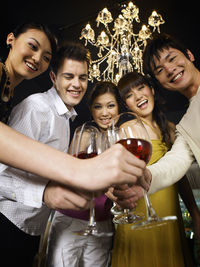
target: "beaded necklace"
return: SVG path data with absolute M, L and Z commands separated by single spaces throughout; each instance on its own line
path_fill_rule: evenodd
M 6 123 L 8 122 L 8 119 L 14 104 L 13 98 L 14 92 L 15 91 L 10 88 L 10 81 L 7 69 L 5 65 L 1 61 L 0 64 L 0 121 Z
M 1 63 L 0 64 L 2 67 L 2 74 L 0 84 L 1 96 L 1 100 L 4 102 L 8 102 L 10 99 L 10 97 L 13 97 L 13 90 L 10 90 L 10 80 L 7 69 L 5 65 L 6 64 Z

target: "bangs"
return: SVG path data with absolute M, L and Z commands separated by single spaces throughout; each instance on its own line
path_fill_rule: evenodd
M 125 95 L 131 91 L 131 89 L 143 84 L 147 84 L 147 82 L 143 75 L 138 73 L 132 72 L 127 74 L 121 78 L 118 84 L 118 88 L 120 95 L 123 100 L 125 100 Z
M 155 68 L 156 70 L 155 57 L 159 62 L 160 60 L 160 54 L 166 49 L 167 51 L 170 47 L 170 46 L 166 44 L 165 46 L 157 47 L 154 48 L 154 51 L 152 51 L 152 56 L 150 58 L 150 64 L 152 67 L 154 72 Z

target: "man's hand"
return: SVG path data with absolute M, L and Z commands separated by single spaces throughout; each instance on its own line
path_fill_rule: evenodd
M 144 187 L 143 189 L 142 185 L 145 184 L 145 187 L 147 183 L 150 187 L 151 179 L 151 174 L 149 170 L 147 169 L 145 169 L 143 175 L 144 176 L 141 176 L 136 185 L 132 184 L 133 185 L 128 184 L 130 185 L 127 184 L 116 186 L 108 191 L 107 195 L 110 199 L 114 201 L 122 208 L 127 208 L 131 209 L 136 207 L 137 203 L 138 200 L 143 197 L 144 194 L 143 193 Z
M 130 186 L 126 184 L 126 185 L 119 186 L 114 188 L 113 193 L 113 195 L 116 199 L 115 203 L 116 202 L 121 208 L 128 209 L 126 208 L 132 209 L 136 207 L 137 203 L 138 200 L 143 197 L 143 188 L 140 186 L 135 185 L 131 186 Z
M 152 175 L 149 169 L 145 168 L 142 176 L 138 179 L 138 183 L 136 184 L 140 185 L 148 192 L 149 189 L 151 184 L 152 179 Z
M 78 167 L 74 171 L 74 177 L 73 182 L 79 185 L 81 189 L 92 191 L 102 190 L 106 190 L 111 187 L 116 185 L 123 184 L 141 184 L 147 191 L 149 188 L 149 179 L 146 175 L 146 166 L 145 162 L 139 159 L 121 145 L 120 144 L 116 144 L 96 157 L 90 159 L 79 161 Z
M 89 204 L 92 197 L 91 193 L 86 195 L 86 194 L 79 192 L 79 193 L 72 190 L 68 188 L 67 187 L 55 182 L 49 182 L 46 187 L 44 192 L 43 199 L 44 203 L 50 208 L 53 209 L 69 209 L 78 210 L 87 209 L 89 208 Z

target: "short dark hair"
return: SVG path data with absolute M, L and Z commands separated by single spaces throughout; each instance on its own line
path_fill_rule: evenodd
M 51 67 L 53 72 L 54 72 L 56 75 L 59 68 L 63 63 L 63 62 L 66 58 L 69 59 L 76 60 L 82 62 L 86 62 L 88 67 L 88 71 L 89 71 L 91 62 L 91 56 L 89 50 L 84 47 L 81 43 L 77 42 L 71 42 L 67 41 L 67 42 L 62 43 L 58 49 L 56 54 L 51 63 Z
M 19 37 L 22 34 L 26 32 L 31 29 L 36 29 L 42 31 L 46 35 L 49 40 L 51 46 L 52 52 L 52 58 L 55 54 L 57 49 L 57 39 L 55 35 L 50 29 L 48 26 L 40 23 L 34 22 L 27 22 L 22 24 L 21 24 L 16 27 L 12 32 L 14 34 L 15 38 Z
M 177 40 L 171 36 L 165 33 L 161 34 L 153 34 L 151 39 L 149 39 L 145 48 L 143 55 L 143 63 L 144 73 L 149 75 L 153 78 L 155 78 L 152 70 L 152 66 L 156 67 L 155 66 L 154 57 L 156 57 L 159 61 L 160 57 L 160 52 L 164 49 L 174 48 L 180 51 L 188 58 L 189 58 L 187 51 L 187 48 Z

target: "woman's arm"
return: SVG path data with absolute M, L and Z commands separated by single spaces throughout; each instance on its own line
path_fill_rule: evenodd
M 60 182 L 64 182 L 61 172 L 57 166 L 56 162 L 57 163 L 62 159 L 63 163 L 68 159 L 67 155 L 55 149 L 36 141 L 25 136 L 16 131 L 4 124 L 0 122 L 0 162 L 20 169 L 34 173 L 43 177 L 52 179 Z M 69 158 L 68 160 L 70 164 L 71 157 Z
M 147 189 L 149 188 L 149 181 L 146 181 L 143 174 L 146 165 L 140 160 L 135 157 L 128 151 L 119 144 L 113 146 L 100 155 L 94 158 L 86 160 L 81 160 L 59 151 L 53 148 L 31 139 L 17 132 L 4 124 L 0 122 L 0 162 L 27 171 L 31 172 L 43 177 L 80 189 L 89 190 L 89 191 L 106 189 L 114 184 L 133 183 L 139 182 L 141 184 Z

